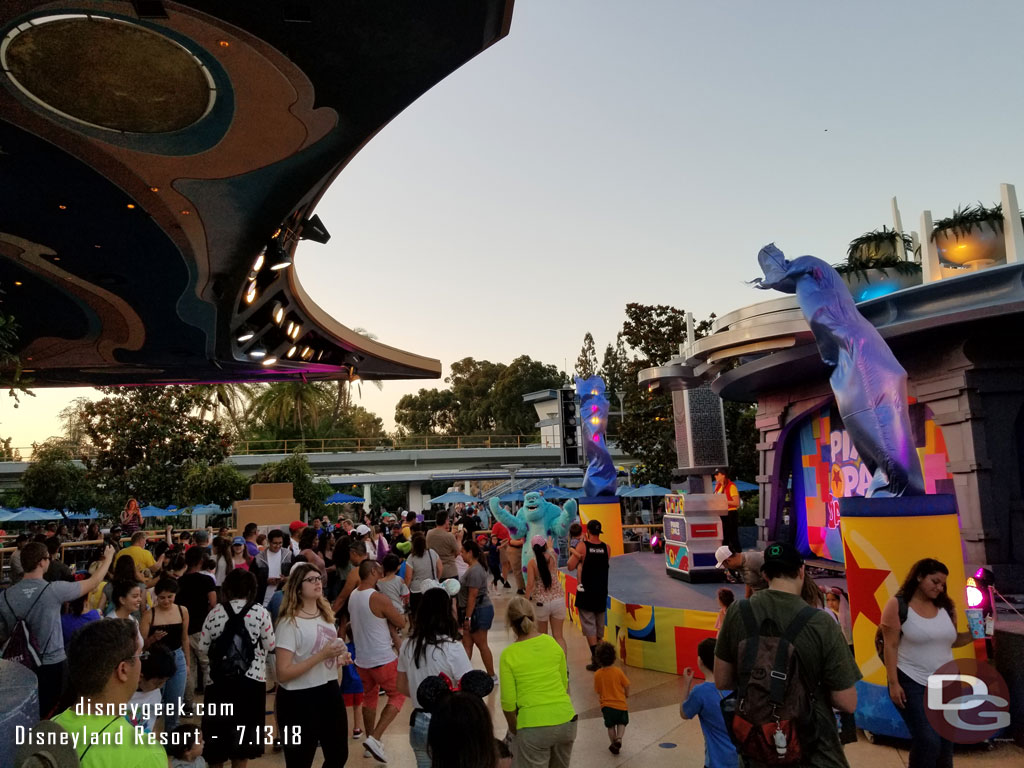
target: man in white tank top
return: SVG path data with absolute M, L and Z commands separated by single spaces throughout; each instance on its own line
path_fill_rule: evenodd
M 364 686 L 363 717 L 367 734 L 363 747 L 379 762 L 388 762 L 381 741 L 384 732 L 394 719 L 403 705 L 405 698 L 397 689 L 397 654 L 393 647 L 389 624 L 398 630 L 405 626 L 405 619 L 388 598 L 374 588 L 382 573 L 380 563 L 365 559 L 359 566 L 359 586 L 349 596 L 348 607 L 355 650 L 355 665 Z M 378 693 L 382 688 L 387 696 L 387 702 L 377 721 Z

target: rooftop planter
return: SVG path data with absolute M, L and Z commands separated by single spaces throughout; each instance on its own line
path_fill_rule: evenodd
M 936 221 L 930 237 L 936 246 L 940 262 L 947 266 L 976 269 L 1006 262 L 1004 231 L 1004 220 L 1001 203 L 989 208 L 979 203 L 975 206 L 965 206 L 957 209 L 952 216 Z
M 855 301 L 862 301 L 921 284 L 921 265 L 915 262 L 906 260 L 906 256 L 912 252 L 912 242 L 910 237 L 884 226 L 862 235 L 850 243 L 846 261 L 833 266 L 847 285 Z

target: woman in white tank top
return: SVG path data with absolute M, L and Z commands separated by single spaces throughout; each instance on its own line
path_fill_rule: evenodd
M 906 723 L 912 739 L 908 768 L 951 768 L 953 764 L 952 743 L 942 738 L 928 722 L 924 703 L 928 679 L 939 667 L 953 660 L 952 648 L 972 643 L 970 631 L 958 632 L 955 621 L 955 606 L 946 591 L 947 567 L 937 560 L 927 558 L 915 563 L 896 596 L 888 601 L 882 611 L 881 623 L 884 639 L 884 657 L 890 697 Z M 906 619 L 900 624 L 901 601 L 906 605 Z

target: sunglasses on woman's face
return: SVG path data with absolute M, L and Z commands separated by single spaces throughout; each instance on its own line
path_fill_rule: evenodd
M 310 583 L 314 584 L 321 583 L 323 580 L 321 576 L 313 576 L 301 580 L 305 583 Z

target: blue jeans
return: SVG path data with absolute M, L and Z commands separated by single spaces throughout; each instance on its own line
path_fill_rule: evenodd
M 911 747 L 909 755 L 909 768 L 953 768 L 953 744 L 939 735 L 927 720 L 925 698 L 927 689 L 898 669 L 898 681 L 906 696 L 906 707 L 899 711 L 911 734 Z
M 179 707 L 185 690 L 186 678 L 186 669 L 183 649 L 179 648 L 173 651 L 176 668 L 175 673 L 167 680 L 162 688 L 163 696 L 162 700 L 164 705 L 168 706 Z M 164 732 L 169 733 L 177 727 L 179 720 L 176 709 L 173 714 L 165 714 Z
M 409 733 L 409 739 L 415 758 L 417 768 L 431 768 L 431 761 L 427 749 L 427 739 L 429 726 L 431 718 L 430 714 L 423 712 L 417 712 L 414 721 Z

